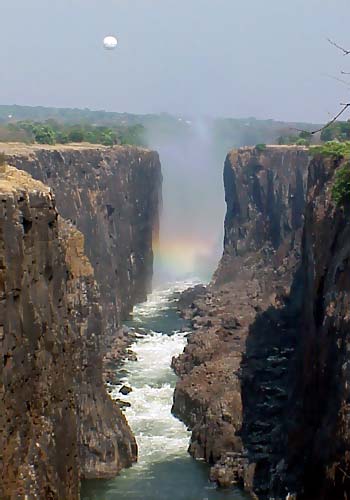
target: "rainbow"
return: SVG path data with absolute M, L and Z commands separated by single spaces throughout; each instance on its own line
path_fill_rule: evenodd
M 216 246 L 213 242 L 196 239 L 186 238 L 176 238 L 174 239 L 169 239 L 155 243 L 154 246 L 155 267 L 164 271 L 169 275 L 176 276 L 190 274 L 196 274 L 201 268 L 208 267 L 208 263 L 217 260 L 217 255 Z

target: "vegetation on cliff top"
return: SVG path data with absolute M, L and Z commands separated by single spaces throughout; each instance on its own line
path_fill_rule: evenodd
M 51 145 L 56 144 L 79 143 L 85 142 L 95 144 L 102 144 L 108 146 L 112 146 L 116 144 L 127 145 L 145 146 L 144 133 L 144 126 L 135 124 L 130 126 L 122 125 L 112 127 L 92 125 L 87 123 L 75 124 L 63 124 L 51 119 L 44 122 L 38 122 L 27 120 L 10 123 L 0 126 L 0 142 L 17 142 L 47 144 Z
M 321 155 L 326 157 L 330 157 L 338 159 L 347 158 L 345 159 L 350 159 L 350 141 L 345 142 L 331 141 L 318 146 L 310 147 L 310 151 L 312 155 Z
M 260 153 L 265 151 L 267 146 L 265 145 L 267 144 L 261 143 L 259 144 L 258 144 L 255 146 L 256 150 Z
M 346 162 L 346 164 L 342 166 L 336 171 L 334 183 L 332 189 L 332 197 L 337 206 L 343 205 L 350 202 L 350 164 Z

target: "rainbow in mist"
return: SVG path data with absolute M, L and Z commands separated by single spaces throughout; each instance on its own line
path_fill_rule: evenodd
M 208 278 L 214 270 L 215 264 L 218 260 L 218 252 L 216 246 L 213 242 L 187 238 L 162 241 L 154 245 L 155 266 L 156 270 L 170 278 L 179 278 L 190 275 L 195 275 L 202 278 Z

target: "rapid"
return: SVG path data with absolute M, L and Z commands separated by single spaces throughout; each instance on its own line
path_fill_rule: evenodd
M 225 499 L 240 500 L 247 498 L 242 492 L 218 490 L 215 485 L 208 481 L 208 467 L 205 463 L 193 460 L 187 452 L 190 435 L 184 424 L 175 418 L 171 413 L 173 393 L 176 382 L 176 376 L 170 366 L 172 357 L 181 353 L 186 343 L 186 324 L 177 313 L 174 298 L 176 293 L 196 284 L 196 280 L 188 279 L 180 282 L 175 282 L 157 289 L 150 295 L 148 301 L 135 308 L 132 321 L 127 324 L 137 331 L 137 337 L 131 348 L 137 357 L 137 361 L 126 361 L 119 373 L 121 383 L 132 388 L 132 392 L 125 396 L 119 394 L 120 386 L 111 387 L 112 398 L 118 398 L 132 405 L 125 410 L 126 417 L 136 437 L 139 449 L 139 460 L 131 469 L 125 470 L 114 480 L 84 481 L 82 485 L 81 500 L 216 500 Z

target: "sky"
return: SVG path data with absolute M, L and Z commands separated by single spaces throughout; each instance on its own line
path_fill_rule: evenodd
M 348 23 L 350 16 L 350 0 L 50 0 L 1 0 L 0 60 L 1 66 L 0 103 L 70 107 L 77 107 L 136 113 L 170 112 L 179 115 L 248 117 L 325 122 L 341 103 L 349 101 L 349 87 L 331 77 L 342 78 L 340 70 L 350 70 L 350 56 L 345 57 L 327 42 L 327 36 L 350 48 Z M 117 36 L 120 42 L 116 51 L 105 51 L 102 46 L 103 37 L 109 34 Z

